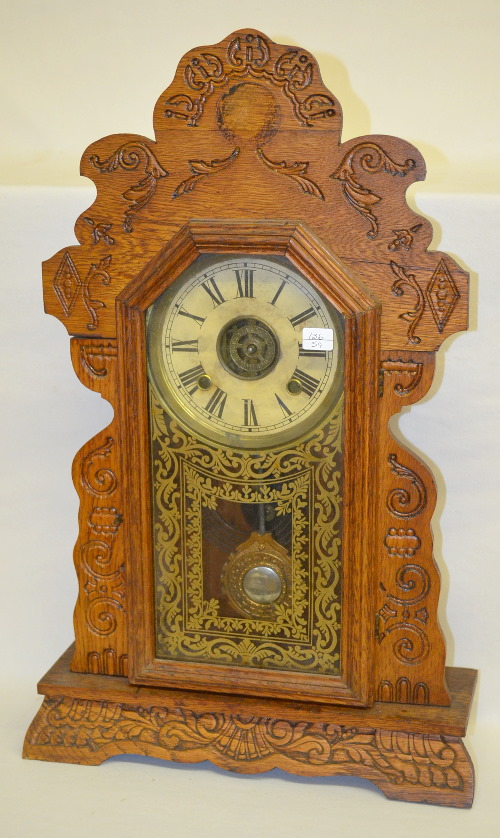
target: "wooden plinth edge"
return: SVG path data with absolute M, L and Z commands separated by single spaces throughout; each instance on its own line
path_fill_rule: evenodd
M 70 672 L 71 648 L 61 657 L 37 686 L 45 698 L 27 733 L 23 753 L 24 758 L 95 765 L 118 753 L 137 754 L 179 762 L 193 763 L 207 760 L 222 768 L 240 773 L 261 773 L 276 767 L 291 773 L 310 776 L 349 775 L 365 778 L 377 785 L 388 798 L 466 808 L 472 805 L 474 790 L 474 769 L 461 738 L 465 734 L 476 678 L 476 670 L 451 668 L 446 671 L 452 702 L 450 707 L 377 703 L 366 709 L 198 693 L 133 686 L 124 678 Z

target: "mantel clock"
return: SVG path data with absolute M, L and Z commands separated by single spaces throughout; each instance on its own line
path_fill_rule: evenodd
M 363 776 L 378 785 L 388 797 L 466 807 L 473 801 L 473 770 L 463 743 L 476 672 L 445 667 L 445 645 L 437 620 L 439 577 L 432 555 L 431 521 L 436 491 L 427 467 L 388 431 L 389 417 L 424 397 L 433 379 L 435 354 L 444 338 L 467 327 L 468 277 L 448 255 L 428 250 L 432 225 L 406 205 L 405 189 L 426 174 L 419 151 L 398 138 L 374 135 L 341 142 L 341 107 L 322 82 L 314 58 L 302 48 L 278 45 L 256 30 L 241 30 L 213 46 L 194 49 L 182 59 L 171 86 L 160 96 L 154 114 L 155 139 L 118 134 L 98 141 L 83 154 L 81 172 L 96 184 L 97 200 L 76 222 L 77 245 L 66 248 L 44 263 L 45 307 L 67 326 L 76 375 L 114 406 L 114 420 L 83 447 L 74 461 L 74 480 L 80 499 L 79 533 L 74 555 L 79 584 L 74 643 L 38 685 L 45 700 L 26 736 L 25 757 L 96 764 L 117 753 L 135 753 L 188 762 L 207 760 L 240 772 L 261 772 L 276 766 L 298 774 Z

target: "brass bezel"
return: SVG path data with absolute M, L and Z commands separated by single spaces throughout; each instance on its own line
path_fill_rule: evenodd
M 269 533 L 262 535 L 258 533 L 252 533 L 248 540 L 238 547 L 229 557 L 223 572 L 222 584 L 232 606 L 245 617 L 256 618 L 260 620 L 275 620 L 280 608 L 290 609 L 292 585 L 291 558 L 284 549 L 272 539 Z M 244 578 L 247 573 L 256 566 L 263 563 L 277 574 L 281 584 L 281 593 L 270 603 L 258 603 L 247 596 L 244 589 Z

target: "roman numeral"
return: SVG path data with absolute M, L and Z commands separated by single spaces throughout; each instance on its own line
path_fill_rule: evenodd
M 283 280 L 280 285 L 275 295 L 270 304 L 275 305 L 286 284 L 286 280 Z
M 218 387 L 206 405 L 205 409 L 210 413 L 215 415 L 219 418 L 221 418 L 223 413 L 226 402 L 227 397 L 227 393 L 219 388 Z
M 292 412 L 277 394 L 275 392 L 275 396 L 284 416 L 287 417 L 291 416 Z
M 293 379 L 297 379 L 301 382 L 302 389 L 307 395 L 311 396 L 319 385 L 319 380 L 308 374 L 304 372 L 299 369 L 296 369 L 293 375 Z
M 306 321 L 312 317 L 317 313 L 314 308 L 311 307 L 289 319 L 294 328 L 300 324 Z
M 255 407 L 253 401 L 250 399 L 244 399 L 244 425 L 248 427 L 254 426 L 258 426 L 258 421 L 256 415 Z
M 319 358 L 326 359 L 326 350 L 310 350 L 304 349 L 301 343 L 299 343 L 299 357 L 306 357 Z
M 191 396 L 198 388 L 198 380 L 200 376 L 204 374 L 204 370 L 201 364 L 198 365 L 179 374 L 179 378 L 182 384 L 188 391 Z M 194 384 L 194 388 L 190 386 Z
M 235 269 L 235 273 L 237 282 L 237 289 L 238 287 L 237 297 L 254 297 L 253 291 L 254 271 L 250 269 L 245 269 L 242 271 Z
M 179 314 L 186 317 L 190 318 L 194 320 L 201 326 L 205 322 L 205 318 L 192 314 L 188 312 L 181 308 L 179 311 Z
M 214 308 L 221 304 L 225 302 L 225 300 L 220 291 L 214 279 L 210 278 L 205 282 L 201 283 L 201 287 L 205 290 L 211 299 L 213 304 Z
M 198 351 L 198 339 L 184 341 L 180 340 L 172 339 L 171 344 L 171 351 L 190 352 L 194 352 Z

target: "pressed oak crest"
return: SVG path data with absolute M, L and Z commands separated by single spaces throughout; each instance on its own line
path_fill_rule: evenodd
M 114 420 L 83 447 L 74 460 L 73 479 L 80 499 L 79 534 L 73 555 L 80 588 L 75 611 L 75 644 L 38 685 L 46 700 L 26 736 L 25 757 L 95 764 L 116 753 L 136 753 L 189 762 L 206 759 L 239 772 L 263 771 L 275 766 L 301 774 L 354 774 L 373 780 L 389 797 L 458 806 L 471 805 L 474 773 L 463 742 L 475 679 L 471 670 L 445 670 L 445 646 L 437 617 L 439 574 L 433 558 L 430 524 L 435 505 L 435 484 L 426 466 L 389 432 L 388 418 L 425 396 L 433 380 L 435 353 L 446 337 L 468 327 L 468 277 L 447 254 L 427 250 L 433 234 L 430 223 L 406 205 L 407 186 L 425 177 L 425 164 L 417 149 L 400 139 L 376 134 L 341 143 L 341 109 L 338 100 L 324 87 L 314 57 L 299 48 L 275 44 L 256 30 L 241 30 L 213 46 L 194 49 L 182 59 L 172 84 L 159 98 L 154 114 L 155 139 L 123 134 L 101 138 L 84 153 L 80 171 L 97 185 L 96 201 L 76 222 L 77 245 L 66 248 L 44 263 L 44 308 L 63 322 L 71 336 L 71 359 L 82 384 L 102 394 L 115 408 Z M 159 659 L 155 653 L 148 403 L 145 359 L 145 311 L 201 254 L 283 256 L 341 313 L 345 327 L 344 487 L 341 673 L 333 680 L 323 675 Z

